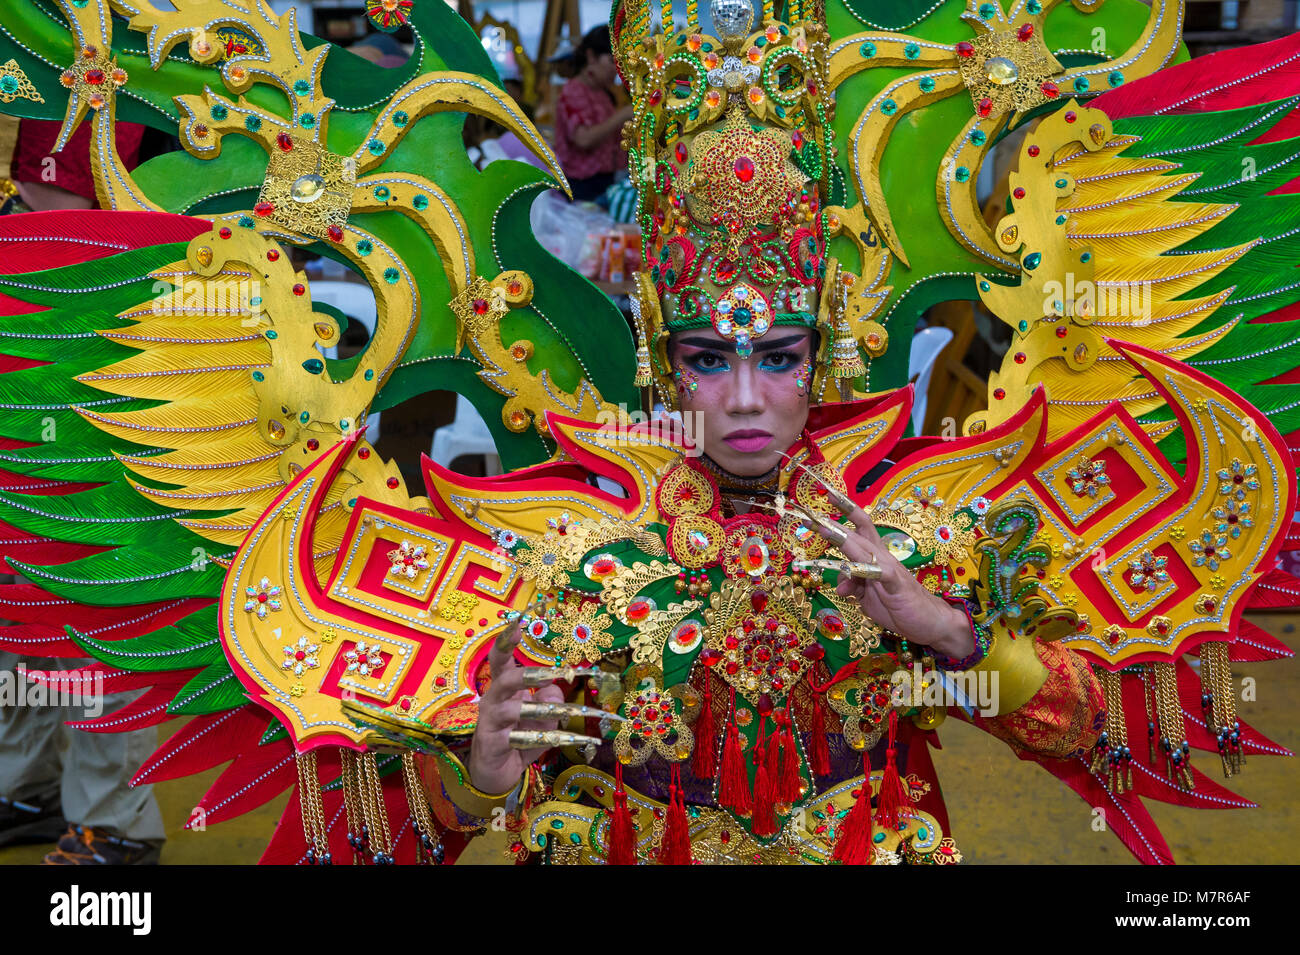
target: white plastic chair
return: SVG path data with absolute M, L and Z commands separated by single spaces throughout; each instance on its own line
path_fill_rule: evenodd
M 909 359 L 909 379 L 915 379 L 915 398 L 911 415 L 914 435 L 921 435 L 926 415 L 928 390 L 933 369 L 939 355 L 953 337 L 952 330 L 941 326 L 918 329 L 912 337 Z
M 377 322 L 377 314 L 373 295 L 367 287 L 356 282 L 323 280 L 311 282 L 310 291 L 313 301 L 320 302 L 336 308 L 346 316 L 357 321 L 367 329 L 368 338 L 373 338 Z M 371 412 L 367 419 L 366 440 L 373 445 L 380 438 L 379 412 Z M 337 359 L 337 344 L 321 350 L 326 358 Z
M 464 396 L 457 394 L 454 421 L 439 428 L 434 434 L 430 456 L 433 461 L 449 469 L 453 461 L 462 455 L 483 454 L 486 460 L 486 474 L 493 475 L 502 473 L 495 443 L 485 422 L 471 403 Z

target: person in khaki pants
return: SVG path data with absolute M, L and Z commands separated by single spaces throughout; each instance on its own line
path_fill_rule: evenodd
M 132 693 L 108 695 L 88 712 L 85 706 L 26 705 L 25 682 L 16 675 L 20 661 L 28 669 L 73 670 L 80 661 L 26 659 L 0 650 L 0 677 L 20 688 L 12 705 L 0 705 L 0 845 L 59 840 L 44 860 L 49 864 L 144 864 L 157 862 L 164 837 L 163 821 L 150 787 L 130 788 L 130 779 L 157 746 L 156 729 L 148 728 L 127 733 L 90 733 L 68 727 L 64 723 L 120 708 L 137 694 Z M 51 165 L 48 160 L 60 123 L 0 118 L 0 214 L 46 209 L 94 208 L 95 196 L 89 161 L 90 126 L 83 123 Z M 138 156 L 142 127 L 119 123 L 118 152 L 129 165 Z M 0 582 L 13 582 L 13 577 L 0 574 Z
M 66 722 L 116 710 L 131 700 L 135 693 L 111 694 L 91 705 L 26 705 L 21 689 L 26 683 L 17 675 L 20 662 L 27 670 L 76 668 L 77 661 L 28 659 L 0 651 L 0 674 L 20 689 L 12 705 L 0 706 L 0 844 L 54 840 L 65 828 L 64 818 L 72 822 L 44 861 L 49 864 L 145 864 L 157 862 L 164 836 L 164 824 L 150 786 L 131 788 L 130 779 L 156 747 L 156 731 L 151 728 L 124 733 L 92 733 L 65 726 Z

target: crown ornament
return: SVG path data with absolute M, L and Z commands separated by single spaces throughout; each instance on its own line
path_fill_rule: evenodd
M 814 384 L 863 372 L 856 346 L 834 348 L 845 295 L 825 294 L 827 279 L 840 274 L 825 245 L 840 223 L 826 205 L 832 153 L 830 123 L 835 105 L 829 90 L 828 39 L 820 8 L 791 4 L 782 20 L 768 1 L 759 14 L 748 0 L 713 0 L 708 9 L 711 32 L 705 32 L 698 3 L 687 3 L 685 24 L 678 30 L 669 1 L 659 5 L 657 23 L 647 0 L 631 0 L 615 7 L 611 20 L 615 56 L 636 108 L 624 134 L 632 178 L 638 187 L 638 212 L 645 252 L 634 303 L 641 345 L 637 384 L 655 383 L 667 405 L 677 398 L 666 356 L 667 336 L 676 331 L 708 327 L 733 343 L 742 360 L 752 352 L 754 342 L 777 326 L 814 327 L 822 331 Z

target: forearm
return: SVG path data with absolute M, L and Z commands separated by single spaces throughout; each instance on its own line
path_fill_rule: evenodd
M 614 113 L 601 122 L 586 126 L 581 126 L 574 129 L 570 137 L 572 142 L 580 149 L 587 151 L 593 149 L 616 131 L 622 124 L 619 113 Z

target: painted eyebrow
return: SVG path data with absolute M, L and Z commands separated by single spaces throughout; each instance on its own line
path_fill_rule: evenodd
M 790 336 L 785 338 L 771 341 L 762 341 L 754 343 L 754 353 L 763 352 L 782 349 L 807 342 L 807 336 Z M 730 353 L 735 353 L 735 346 L 731 343 L 718 342 L 712 339 L 698 338 L 683 338 L 678 344 Z

